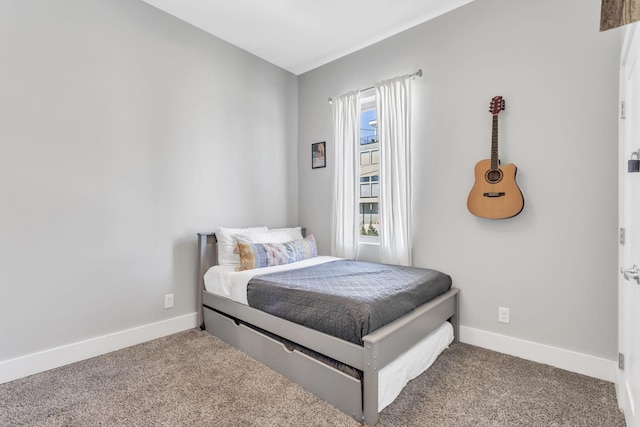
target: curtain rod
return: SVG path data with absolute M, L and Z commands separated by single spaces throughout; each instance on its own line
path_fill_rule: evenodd
M 417 72 L 414 73 L 409 75 L 410 78 L 417 77 L 422 77 L 423 74 L 422 69 L 418 69 Z M 370 86 L 372 87 L 366 87 L 368 88 L 357 90 L 362 93 L 375 88 L 375 86 Z M 331 104 L 332 103 L 332 99 L 330 96 L 327 101 Z

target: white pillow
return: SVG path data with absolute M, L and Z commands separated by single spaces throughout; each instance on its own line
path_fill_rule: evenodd
M 264 226 L 261 227 L 237 228 L 229 228 L 221 227 L 216 230 L 215 233 L 217 241 L 218 257 L 218 265 L 227 266 L 240 266 L 240 259 L 238 254 L 234 253 L 238 242 L 237 235 L 251 235 L 252 233 L 263 232 L 267 232 L 268 228 Z
M 260 232 L 245 233 L 237 235 L 238 241 L 248 243 L 284 243 L 296 240 L 300 240 L 303 239 L 301 227 L 295 227 L 293 228 L 286 228 L 276 229 Z

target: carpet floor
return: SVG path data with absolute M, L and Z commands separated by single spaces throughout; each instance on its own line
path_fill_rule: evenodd
M 268 368 L 204 331 L 190 330 L 0 385 L 0 426 L 328 426 L 361 426 L 355 420 Z M 606 427 L 625 426 L 624 419 L 617 407 L 614 384 L 468 345 L 457 343 L 449 347 L 428 371 L 409 383 L 398 398 L 381 413 L 378 427 L 434 426 L 601 426 Z

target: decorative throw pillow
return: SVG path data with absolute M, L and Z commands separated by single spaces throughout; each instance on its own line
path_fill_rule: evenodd
M 239 235 L 248 235 L 255 233 L 267 232 L 269 230 L 265 225 L 260 227 L 236 228 L 219 227 L 215 232 L 217 240 L 218 258 L 218 264 L 224 266 L 236 266 L 240 265 L 240 261 L 238 255 L 233 253 L 237 246 Z
M 236 267 L 236 271 L 240 271 L 292 263 L 317 256 L 317 249 L 314 235 L 312 234 L 303 239 L 282 243 L 253 243 L 239 242 L 237 246 L 240 259 L 240 266 Z

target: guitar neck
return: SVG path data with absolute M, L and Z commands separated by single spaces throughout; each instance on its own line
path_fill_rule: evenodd
M 491 170 L 498 170 L 498 114 L 492 114 L 492 132 L 491 153 Z

